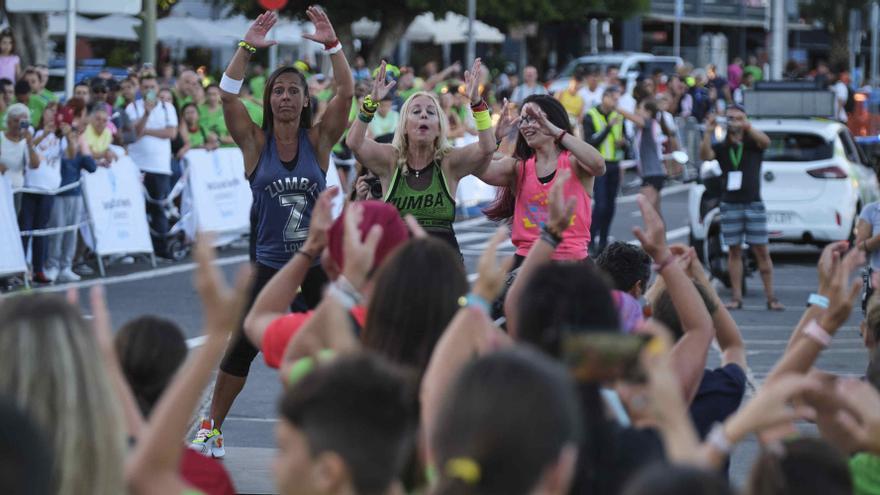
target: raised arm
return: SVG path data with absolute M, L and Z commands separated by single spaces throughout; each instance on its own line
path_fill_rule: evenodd
M 713 114 L 708 117 L 703 135 L 700 146 L 700 159 L 706 161 L 714 160 L 716 157 L 712 145 L 712 139 L 717 125 L 715 115 Z
M 461 67 L 459 62 L 454 62 L 453 64 L 432 76 L 423 84 L 422 89 L 426 91 L 431 91 L 439 84 L 446 80 L 451 74 L 458 71 Z
M 754 140 L 758 147 L 762 150 L 768 149 L 771 143 L 769 136 L 765 133 L 753 127 L 748 120 L 746 123 L 746 134 Z
M 527 105 L 524 109 L 528 116 L 537 121 L 541 128 L 542 132 L 554 138 L 559 146 L 571 152 L 577 163 L 586 173 L 592 176 L 601 176 L 605 174 L 605 160 L 595 148 L 586 142 L 565 131 L 549 121 L 546 114 L 535 105 Z
M 680 380 L 685 401 L 690 403 L 695 395 L 702 377 L 709 347 L 714 336 L 712 320 L 704 304 L 698 303 L 702 300 L 697 290 L 666 244 L 665 226 L 659 214 L 643 195 L 638 195 L 638 201 L 646 231 L 636 227 L 632 231 L 658 266 L 657 271 L 664 281 L 673 304 L 681 322 L 684 334 L 673 347 L 671 352 L 674 369 Z
M 641 128 L 645 128 L 646 124 L 645 118 L 635 113 L 633 113 L 619 107 L 616 110 L 616 112 L 623 116 L 626 119 L 631 121 L 636 127 Z
M 479 138 L 478 142 L 452 150 L 445 160 L 456 178 L 460 178 L 473 174 L 478 176 L 487 170 L 490 165 L 494 153 L 497 148 L 488 105 L 482 98 L 480 94 L 480 84 L 482 72 L 481 59 L 477 58 L 474 62 L 472 69 L 465 72 L 465 77 L 467 92 L 469 96 Z
M 502 153 L 495 151 L 492 159 L 488 167 L 479 174 L 475 174 L 479 179 L 488 184 L 499 187 L 514 187 L 516 178 L 516 167 L 517 161 L 514 157 L 507 156 Z M 507 99 L 505 99 L 502 106 L 502 112 L 498 122 L 495 127 L 494 136 L 496 145 L 500 146 L 502 142 L 512 129 L 518 126 L 520 120 L 519 117 L 513 109 L 509 107 Z
M 383 60 L 373 84 L 373 88 L 371 94 L 364 98 L 364 103 L 357 118 L 353 121 L 346 139 L 346 144 L 352 151 L 357 161 L 371 171 L 378 177 L 384 181 L 382 186 L 387 186 L 386 182 L 390 179 L 391 173 L 395 165 L 396 154 L 392 145 L 383 143 L 378 143 L 366 137 L 368 126 L 378 108 L 379 103 L 395 85 L 397 81 L 386 82 L 386 62 Z M 401 115 L 402 119 L 406 117 Z
M 252 53 L 247 47 L 238 47 L 235 52 L 223 75 L 220 85 L 224 119 L 228 130 L 231 136 L 243 153 L 246 175 L 250 176 L 256 167 L 264 140 L 263 132 L 250 118 L 246 108 L 238 96 L 238 92 L 245 79 L 247 66 Z M 277 15 L 273 12 L 264 12 L 252 24 L 242 40 L 254 49 L 265 48 L 274 45 L 275 41 L 265 39 L 267 34 L 277 21 Z
M 304 38 L 323 44 L 330 55 L 335 85 L 335 93 L 329 102 L 318 125 L 313 131 L 318 135 L 318 153 L 321 158 L 320 164 L 323 169 L 329 165 L 329 160 L 323 159 L 324 155 L 328 157 L 331 150 L 341 138 L 348 125 L 348 118 L 351 102 L 354 95 L 354 82 L 349 65 L 333 27 L 326 13 L 320 7 L 312 6 L 307 9 L 307 14 L 315 29 L 315 34 L 303 34 Z
M 489 302 L 497 298 L 511 265 L 512 257 L 499 265 L 496 261 L 497 246 L 507 237 L 507 228 L 502 226 L 497 229 L 495 234 L 488 244 L 478 263 L 479 276 L 468 299 L 467 306 L 461 308 L 450 322 L 435 347 L 423 378 L 420 391 L 421 403 L 421 422 L 426 431 L 427 455 L 429 464 L 433 459 L 433 449 L 430 443 L 432 429 L 443 403 L 444 398 L 450 386 L 465 365 L 478 354 L 490 352 L 495 348 L 510 343 L 509 338 L 492 323 L 487 312 Z
M 131 491 L 137 495 L 160 495 L 184 493 L 188 486 L 179 473 L 179 462 L 185 445 L 180 441 L 185 436 L 203 391 L 225 349 L 229 334 L 236 329 L 247 300 L 250 273 L 249 266 L 240 270 L 234 291 L 227 287 L 219 270 L 214 264 L 214 253 L 209 240 L 202 238 L 195 249 L 199 267 L 196 274 L 196 284 L 202 303 L 206 340 L 177 374 L 153 411 L 150 421 L 126 464 L 126 480 Z
M 571 177 L 571 170 L 563 170 L 558 172 L 558 176 L 549 193 L 548 212 L 549 217 L 542 233 L 534 243 L 522 265 L 519 273 L 507 293 L 504 303 L 504 310 L 507 323 L 507 329 L 512 336 L 517 337 L 517 311 L 518 303 L 524 295 L 524 289 L 529 280 L 540 267 L 550 261 L 556 248 L 561 241 L 564 231 L 568 228 L 576 203 L 576 198 L 565 198 L 563 193 L 565 184 Z
M 313 212 L 307 240 L 279 272 L 274 275 L 258 295 L 244 321 L 244 328 L 247 336 L 255 347 L 261 348 L 264 334 L 271 323 L 288 312 L 291 303 L 295 298 L 314 260 L 319 258 L 327 242 L 327 233 L 333 223 L 332 212 L 332 201 L 339 191 L 337 187 L 331 187 L 320 194 Z

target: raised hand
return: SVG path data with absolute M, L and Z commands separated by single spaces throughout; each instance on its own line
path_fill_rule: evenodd
M 821 253 L 817 266 L 819 285 L 819 294 L 827 294 L 828 287 L 832 280 L 832 276 L 842 257 L 846 254 L 848 247 L 848 241 L 837 241 L 826 246 Z
M 331 227 L 334 221 L 332 213 L 332 202 L 339 192 L 339 188 L 335 186 L 328 188 L 319 195 L 312 214 L 307 241 L 302 247 L 311 255 L 316 256 L 323 250 L 327 243 L 327 234 Z
M 311 34 L 305 33 L 301 37 L 326 45 L 332 45 L 339 41 L 327 14 L 320 7 L 312 6 L 307 9 L 307 14 L 315 29 L 315 33 Z
M 838 420 L 847 432 L 858 442 L 860 449 L 866 450 L 876 455 L 880 455 L 880 396 L 870 383 L 859 380 L 850 379 L 838 382 L 837 391 L 844 404 L 845 408 L 850 414 L 843 412 L 838 413 Z
M 531 103 L 524 106 L 524 110 L 529 120 L 537 124 L 541 132 L 554 138 L 559 135 L 562 130 L 560 128 L 549 121 L 546 114 L 536 105 Z
M 383 60 L 375 77 L 373 83 L 373 87 L 371 93 L 371 99 L 376 103 L 380 103 L 396 84 L 396 81 L 392 79 L 390 82 L 386 82 L 386 76 L 387 62 Z
M 793 421 L 801 419 L 812 419 L 815 415 L 815 411 L 807 406 L 793 407 L 790 403 L 792 399 L 802 394 L 821 388 L 821 383 L 814 378 L 796 374 L 783 375 L 777 380 L 766 383 L 756 395 L 749 401 L 733 416 L 726 421 L 724 429 L 730 443 L 735 443 L 739 441 L 749 433 L 755 433 Z
M 665 259 L 665 257 L 671 255 L 667 247 L 666 238 L 665 226 L 663 221 L 659 214 L 643 194 L 638 194 L 637 199 L 645 227 L 644 229 L 637 227 L 633 227 L 633 233 L 640 242 L 642 247 L 652 258 L 657 263 L 662 263 Z
M 713 132 L 717 126 L 717 122 L 716 115 L 712 113 L 708 115 L 706 122 L 706 132 L 709 133 Z
M 465 71 L 464 75 L 466 86 L 466 93 L 470 99 L 472 105 L 479 104 L 483 97 L 480 94 L 480 88 L 482 76 L 481 58 L 476 58 L 470 71 Z
M 571 223 L 571 219 L 576 205 L 576 198 L 572 197 L 564 198 L 564 188 L 571 175 L 571 171 L 567 169 L 566 170 L 558 171 L 556 179 L 550 190 L 548 200 L 548 217 L 547 226 L 549 230 L 557 235 L 561 236 Z
M 351 203 L 345 212 L 343 250 L 345 260 L 343 274 L 356 289 L 360 290 L 366 282 L 367 276 L 372 269 L 374 264 L 376 248 L 382 236 L 382 227 L 374 224 L 362 241 L 360 226 L 363 219 L 363 206 L 359 203 Z
M 255 48 L 265 48 L 277 44 L 277 41 L 265 39 L 268 33 L 277 21 L 277 16 L 274 12 L 268 11 L 258 16 L 256 20 L 251 25 L 247 32 L 244 36 L 243 40 Z
M 199 234 L 194 253 L 197 264 L 194 283 L 201 300 L 205 332 L 206 336 L 224 339 L 232 332 L 239 328 L 244 311 L 249 297 L 251 281 L 251 265 L 245 265 L 238 272 L 234 289 L 228 287 L 224 277 L 215 264 L 215 252 L 213 246 L 213 236 L 206 234 Z
M 840 326 L 844 324 L 851 314 L 854 305 L 861 292 L 862 284 L 861 278 L 857 278 L 849 284 L 851 274 L 864 264 L 865 258 L 864 252 L 854 248 L 838 263 L 834 263 L 834 267 L 830 275 L 828 286 L 829 307 L 822 317 L 819 325 L 833 335 Z
M 520 119 L 516 113 L 509 105 L 507 98 L 504 98 L 502 108 L 499 118 L 499 120 L 495 128 L 495 133 L 496 141 L 499 141 L 508 135 L 513 128 L 519 125 Z
M 508 230 L 506 226 L 500 226 L 495 233 L 487 245 L 478 262 L 478 278 L 474 284 L 473 293 L 487 301 L 494 301 L 500 294 L 505 282 L 508 273 L 512 266 L 513 258 L 509 258 L 498 264 L 496 260 L 497 247 L 507 238 Z

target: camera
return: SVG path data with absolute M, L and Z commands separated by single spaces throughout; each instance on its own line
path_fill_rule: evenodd
M 371 177 L 364 180 L 369 186 L 370 196 L 374 199 L 382 199 L 383 193 L 382 186 L 379 177 Z
M 21 120 L 19 126 L 21 130 L 25 130 L 29 129 L 30 125 L 30 122 L 27 120 Z

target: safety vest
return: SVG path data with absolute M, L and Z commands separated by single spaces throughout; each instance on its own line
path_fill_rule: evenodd
M 617 156 L 620 150 L 617 149 L 617 142 L 622 139 L 623 130 L 622 121 L 615 124 L 599 147 L 600 154 L 608 161 L 618 161 L 622 158 Z M 587 111 L 592 120 L 592 124 L 595 132 L 602 132 L 608 125 L 608 121 L 604 115 L 599 112 L 598 107 L 594 107 Z M 612 119 L 619 113 L 612 111 L 607 118 Z

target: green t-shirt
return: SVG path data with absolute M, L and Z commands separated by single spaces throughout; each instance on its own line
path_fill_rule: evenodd
M 754 81 L 761 81 L 763 77 L 763 73 L 762 69 L 757 66 L 753 65 L 748 65 L 743 69 L 744 73 L 749 73 L 753 75 Z
M 58 101 L 58 97 L 55 93 L 44 88 L 39 95 L 42 98 L 47 102 Z
M 377 112 L 370 123 L 369 128 L 374 137 L 382 136 L 388 134 L 393 134 L 397 128 L 400 118 L 400 116 L 398 112 L 391 110 L 384 118 Z
M 880 457 L 866 453 L 860 453 L 850 458 L 849 463 L 850 472 L 852 476 L 854 488 L 853 495 L 880 495 Z
M 262 75 L 252 77 L 249 82 L 249 87 L 253 96 L 259 100 L 261 100 L 264 94 L 266 81 L 266 77 Z
M 183 97 L 179 94 L 175 88 L 171 89 L 177 108 L 178 113 L 182 113 L 183 107 L 192 102 L 193 102 L 193 98 L 190 96 Z
M 199 112 L 199 125 L 209 131 L 215 133 L 218 137 L 224 137 L 228 135 L 228 132 L 223 114 L 222 106 L 218 106 L 215 110 L 211 111 L 206 104 L 203 104 L 198 106 Z
M 256 125 L 261 127 L 263 122 L 263 116 L 264 114 L 262 105 L 258 104 L 246 99 L 241 100 L 245 107 L 251 119 Z
M 30 95 L 27 105 L 30 111 L 31 121 L 32 125 L 36 128 L 39 127 L 45 107 L 47 106 L 47 102 L 42 97 L 34 95 Z
M 401 99 L 404 103 L 405 102 L 414 94 L 419 91 L 419 89 L 415 87 L 406 90 L 398 91 L 398 95 Z
M 193 131 L 185 126 L 184 129 L 189 140 L 190 148 L 199 148 L 204 147 L 206 140 L 208 130 L 203 126 L 199 125 L 197 130 Z

